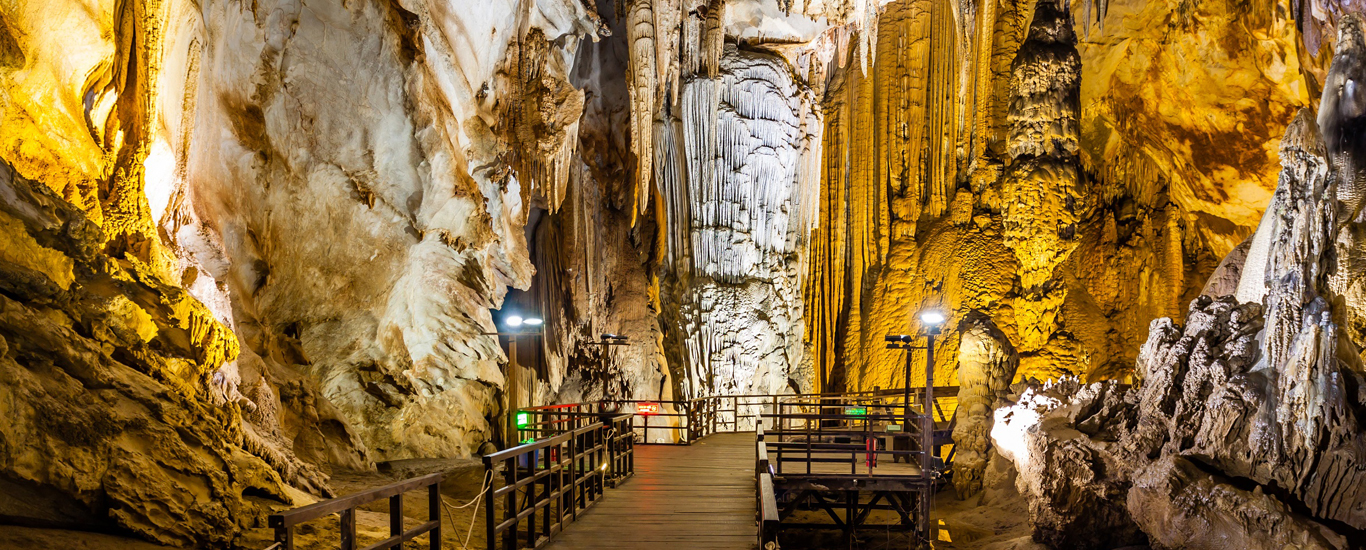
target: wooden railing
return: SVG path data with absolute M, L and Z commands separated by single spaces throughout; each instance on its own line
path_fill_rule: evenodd
M 267 549 L 294 550 L 293 528 L 299 524 L 333 514 L 340 513 L 340 549 L 345 550 L 357 550 L 355 511 L 357 507 L 385 498 L 389 499 L 390 538 L 365 547 L 364 550 L 379 550 L 399 547 L 405 542 L 425 533 L 429 533 L 429 549 L 437 550 L 441 547 L 440 497 L 439 486 L 445 474 L 435 473 L 346 496 L 316 503 L 268 516 L 268 525 L 275 530 L 275 544 Z M 403 520 L 403 493 L 424 488 L 428 491 L 428 522 L 405 531 Z
M 929 440 L 923 436 L 925 428 L 933 425 L 925 421 L 925 414 L 900 404 L 856 403 L 838 407 L 820 406 L 813 412 L 806 412 L 812 408 L 797 404 L 783 404 L 771 419 L 775 427 L 767 431 L 766 448 L 774 454 L 770 463 L 776 476 L 791 473 L 813 474 L 816 464 L 848 465 L 850 475 L 859 474 L 861 470 L 871 476 L 880 460 L 902 461 L 921 464 L 922 475 L 926 475 L 937 466 L 934 456 L 926 453 L 935 445 L 925 446 L 923 442 L 937 440 L 932 436 Z M 795 464 L 804 471 L 795 473 L 785 465 Z M 946 438 L 946 434 L 936 434 L 940 442 Z M 903 448 L 890 443 L 899 439 Z
M 947 427 L 953 423 L 936 404 L 904 403 L 904 398 L 858 397 L 784 402 L 756 428 L 756 509 L 759 514 L 759 542 L 762 549 L 771 543 L 776 546 L 779 531 L 787 528 L 844 530 L 851 539 L 856 531 L 869 525 L 870 512 L 877 510 L 897 513 L 899 524 L 876 523 L 875 529 L 907 531 L 914 542 L 928 543 L 933 526 L 929 518 L 930 499 L 942 478 L 943 464 L 936 455 L 936 448 L 951 442 Z M 835 523 L 827 524 L 792 520 L 791 513 L 801 511 L 824 511 Z M 906 466 L 887 464 L 905 459 Z
M 491 477 L 501 466 L 503 473 L 503 486 L 485 492 L 485 525 L 488 550 L 538 548 L 600 499 L 606 487 L 613 486 L 634 474 L 634 438 L 629 429 L 632 414 L 619 414 L 602 421 L 588 421 L 586 415 L 575 416 L 573 422 L 560 422 L 565 426 L 583 424 L 571 430 L 485 456 L 485 468 Z M 496 504 L 501 498 L 503 503 L 500 517 Z
M 528 419 L 519 429 L 523 439 L 556 435 L 581 426 L 604 413 L 604 408 L 634 414 L 630 429 L 638 434 L 642 444 L 688 444 L 713 433 L 730 433 L 748 430 L 780 412 L 783 404 L 813 406 L 838 407 L 857 402 L 894 403 L 903 401 L 904 389 L 891 389 L 840 393 L 771 395 L 763 394 L 710 396 L 687 400 L 623 400 L 600 403 L 581 403 L 548 405 L 521 409 Z M 935 409 L 944 417 L 939 404 L 939 398 L 956 399 L 957 387 L 935 387 Z M 912 402 L 918 404 L 922 398 L 919 392 L 912 394 Z
M 752 424 L 760 436 L 756 460 L 756 489 L 762 546 L 765 533 L 777 533 L 777 513 L 772 501 L 774 473 L 782 473 L 784 462 L 821 462 L 830 452 L 848 456 L 830 460 L 858 465 L 858 455 L 923 455 L 921 451 L 864 447 L 880 421 L 883 425 L 900 417 L 893 413 L 903 389 L 835 394 L 753 395 L 713 396 L 689 400 L 661 401 L 632 400 L 611 402 L 608 407 L 625 412 L 608 415 L 600 404 L 575 403 L 522 409 L 530 418 L 519 430 L 528 443 L 483 457 L 489 482 L 501 465 L 504 485 L 483 492 L 488 550 L 538 547 L 603 496 L 605 487 L 612 487 L 634 474 L 634 446 L 638 437 L 648 443 L 651 429 L 676 432 L 669 442 L 688 444 L 711 434 L 742 431 Z M 439 549 L 441 529 L 439 485 L 443 475 L 437 473 L 271 515 L 268 524 L 275 529 L 275 543 L 265 550 L 294 550 L 293 526 L 337 513 L 341 516 L 340 549 L 356 550 L 355 508 L 384 498 L 390 499 L 390 537 L 363 550 L 391 549 L 428 532 L 430 549 Z M 404 530 L 402 493 L 426 487 L 428 491 L 428 521 L 414 529 Z M 833 411 L 858 405 L 881 408 L 882 412 L 845 418 L 828 427 Z M 649 414 L 632 414 L 642 403 L 659 407 Z M 850 443 L 825 443 L 826 438 L 850 435 Z M 955 397 L 957 388 L 939 387 L 937 395 Z M 942 421 L 944 416 L 936 397 L 934 408 Z M 783 440 L 797 434 L 800 444 Z M 494 504 L 501 498 L 505 502 L 501 510 Z M 773 437 L 764 441 L 765 430 Z
M 757 442 L 756 447 L 756 512 L 758 525 L 759 545 L 760 550 L 777 549 L 777 538 L 780 525 L 780 516 L 773 481 L 773 475 L 764 438 L 764 431 L 762 425 L 756 427 Z

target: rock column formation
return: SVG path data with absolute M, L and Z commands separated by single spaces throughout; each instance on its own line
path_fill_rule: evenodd
M 1022 299 L 1017 301 L 1014 314 L 1022 350 L 1033 351 L 1043 348 L 1061 325 L 1059 318 L 1067 291 L 1054 272 L 1079 244 L 1078 225 L 1087 201 L 1079 180 L 1078 161 L 1080 64 L 1071 17 L 1060 1 L 1045 0 L 1036 4 L 1033 22 L 1012 66 L 1008 151 L 1011 161 L 1001 186 L 1003 243 L 1012 250 L 1019 263 Z
M 718 79 L 696 75 L 684 84 L 679 118 L 669 125 L 670 137 L 661 140 L 664 157 L 657 176 L 664 199 L 665 224 L 682 230 L 666 233 L 666 260 L 675 274 L 666 283 L 670 301 L 677 304 L 678 339 L 685 354 L 677 360 L 689 370 L 684 395 L 779 393 L 810 389 L 810 374 L 799 372 L 804 366 L 801 279 L 806 235 L 813 220 L 806 213 L 817 178 L 812 166 L 803 161 L 817 156 L 821 123 L 811 92 L 793 79 L 780 57 L 728 50 L 721 59 Z
M 957 422 L 953 430 L 954 450 L 953 482 L 959 498 L 966 498 L 982 490 L 983 478 L 990 452 L 990 435 L 993 419 L 993 410 L 1005 403 L 1004 399 L 1018 367 L 1018 356 L 1014 347 L 1001 331 L 986 316 L 974 312 L 959 326 L 962 333 L 959 349 L 958 368 L 959 391 L 957 397 Z

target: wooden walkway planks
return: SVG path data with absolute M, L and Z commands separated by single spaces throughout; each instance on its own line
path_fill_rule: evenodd
M 689 446 L 637 445 L 635 449 L 635 476 L 615 489 L 609 489 L 602 500 L 572 523 L 546 546 L 546 550 L 665 550 L 672 549 L 725 550 L 751 550 L 757 547 L 754 496 L 754 433 L 713 434 Z

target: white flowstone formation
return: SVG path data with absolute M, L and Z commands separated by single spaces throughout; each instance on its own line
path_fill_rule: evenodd
M 668 261 L 674 270 L 678 317 L 690 375 L 685 393 L 692 395 L 785 393 L 809 379 L 796 373 L 803 363 L 801 279 L 805 236 L 814 221 L 809 209 L 819 175 L 811 159 L 818 159 L 821 123 L 812 93 L 795 80 L 780 58 L 729 49 L 720 62 L 720 78 L 693 77 L 683 85 L 681 116 L 668 125 L 669 135 L 683 139 L 663 139 L 657 180 L 665 201 Z

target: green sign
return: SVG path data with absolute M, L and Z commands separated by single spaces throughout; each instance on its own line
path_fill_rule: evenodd
M 518 412 L 516 415 L 516 426 L 519 428 L 524 428 L 528 426 L 531 422 L 531 414 L 527 412 Z
M 846 415 L 861 416 L 867 416 L 867 411 L 866 407 L 846 407 L 844 411 Z

